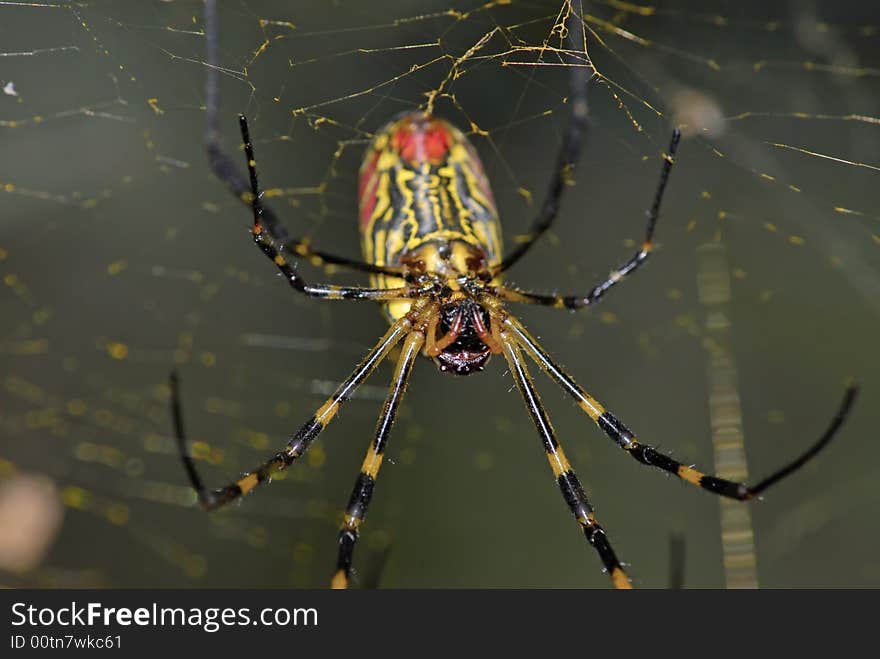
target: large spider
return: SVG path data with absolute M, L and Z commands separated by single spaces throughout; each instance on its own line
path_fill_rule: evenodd
M 361 167 L 359 196 L 363 262 L 336 256 L 312 248 L 307 242 L 291 238 L 271 210 L 262 204 L 253 149 L 245 116 L 238 117 L 250 179 L 246 182 L 219 145 L 218 112 L 217 14 L 214 1 L 206 1 L 208 154 L 213 171 L 253 212 L 252 240 L 299 294 L 330 300 L 369 300 L 381 303 L 391 327 L 358 366 L 278 453 L 234 482 L 217 489 L 207 490 L 186 450 L 176 374 L 171 379 L 174 423 L 183 462 L 202 507 L 211 512 L 237 499 L 301 458 L 354 392 L 399 343 L 403 344 L 378 424 L 347 505 L 340 531 L 337 569 L 331 581 L 334 588 L 348 587 L 354 548 L 373 493 L 392 425 L 416 358 L 421 353 L 434 360 L 442 372 L 465 376 L 480 372 L 493 354 L 503 355 L 539 436 L 560 492 L 590 545 L 596 550 L 616 589 L 632 587 L 558 440 L 529 374 L 524 353 L 564 389 L 607 436 L 638 462 L 673 474 L 686 482 L 722 496 L 746 502 L 804 465 L 827 445 L 842 424 L 855 399 L 857 388 L 850 385 L 832 422 L 819 440 L 795 460 L 754 486 L 707 475 L 638 441 L 630 429 L 575 382 L 506 308 L 506 303 L 528 303 L 578 311 L 595 303 L 618 282 L 641 267 L 651 253 L 653 234 L 680 135 L 675 129 L 662 168 L 643 243 L 627 261 L 583 295 L 538 295 L 504 284 L 501 275 L 523 257 L 555 221 L 563 192 L 580 153 L 587 117 L 586 91 L 590 70 L 581 16 L 567 3 L 558 23 L 559 32 L 567 29 L 572 48 L 564 56 L 579 59 L 570 63 L 571 113 L 547 193 L 526 239 L 504 256 L 501 250 L 500 226 L 490 187 L 475 149 L 460 131 L 440 118 L 419 111 L 400 115 L 375 134 Z M 296 257 L 371 273 L 373 288 L 310 284 L 296 271 Z

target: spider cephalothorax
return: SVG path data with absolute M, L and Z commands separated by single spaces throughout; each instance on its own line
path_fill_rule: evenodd
M 485 251 L 467 240 L 454 239 L 450 240 L 429 240 L 401 256 L 406 280 L 422 282 L 435 291 L 434 298 L 438 305 L 436 311 L 430 315 L 427 324 L 424 354 L 434 360 L 441 372 L 457 375 L 467 375 L 482 371 L 493 353 L 498 354 L 502 352 L 498 338 L 493 335 L 494 324 L 490 312 L 479 300 L 487 291 L 487 285 L 492 279 Z M 390 306 L 389 315 L 393 318 L 396 310 Z

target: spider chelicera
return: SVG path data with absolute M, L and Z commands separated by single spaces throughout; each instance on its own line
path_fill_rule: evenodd
M 171 376 L 173 416 L 182 459 L 201 506 L 211 512 L 243 496 L 301 457 L 356 390 L 397 345 L 403 343 L 378 424 L 347 505 L 339 534 L 338 562 L 331 586 L 344 589 L 349 584 L 354 548 L 374 490 L 388 438 L 414 363 L 420 353 L 432 359 L 443 372 L 464 376 L 480 372 L 492 355 L 503 355 L 539 435 L 555 479 L 568 506 L 590 545 L 596 550 L 616 589 L 632 587 L 560 444 L 530 376 L 525 357 L 531 359 L 567 393 L 607 437 L 638 462 L 674 474 L 683 481 L 722 496 L 746 502 L 804 465 L 828 444 L 842 424 L 855 399 L 857 387 L 850 385 L 832 422 L 819 440 L 799 457 L 756 485 L 746 485 L 705 474 L 638 441 L 629 428 L 575 382 L 507 309 L 507 303 L 526 303 L 576 311 L 594 305 L 616 284 L 642 266 L 652 251 L 654 230 L 681 133 L 675 129 L 662 168 L 642 244 L 628 260 L 586 293 L 567 295 L 535 294 L 504 284 L 502 274 L 521 259 L 556 220 L 561 197 L 580 153 L 587 120 L 586 90 L 591 71 L 581 17 L 567 2 L 555 29 L 568 32 L 571 111 L 547 193 L 526 239 L 505 255 L 501 249 L 500 225 L 490 187 L 476 150 L 459 130 L 440 118 L 419 111 L 400 115 L 375 134 L 361 166 L 359 194 L 363 262 L 315 250 L 307 242 L 290 237 L 276 216 L 262 203 L 247 120 L 240 114 L 239 121 L 249 175 L 246 181 L 219 145 L 217 22 L 215 2 L 206 1 L 208 155 L 213 171 L 253 211 L 252 240 L 298 294 L 330 300 L 368 300 L 381 303 L 391 327 L 357 367 L 279 452 L 234 482 L 217 489 L 206 488 L 186 450 L 177 377 Z M 370 273 L 373 285 L 369 288 L 310 284 L 296 271 L 296 257 Z

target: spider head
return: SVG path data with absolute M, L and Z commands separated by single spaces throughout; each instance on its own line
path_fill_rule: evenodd
M 438 321 L 434 330 L 433 342 L 425 351 L 433 359 L 441 371 L 457 375 L 469 375 L 483 370 L 492 353 L 499 351 L 492 348 L 497 344 L 491 333 L 490 315 L 486 308 L 472 299 L 468 298 L 447 303 L 440 308 Z

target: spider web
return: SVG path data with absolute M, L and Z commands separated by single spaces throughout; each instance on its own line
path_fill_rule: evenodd
M 300 300 L 285 289 L 247 241 L 248 214 L 210 174 L 203 151 L 205 58 L 201 2 L 93 3 L 0 2 L 0 128 L 5 152 L 0 167 L 0 274 L 4 283 L 0 321 L 0 473 L 8 492 L 28 477 L 44 488 L 45 516 L 64 515 L 54 536 L 47 524 L 48 554 L 0 572 L 6 585 L 323 586 L 335 558 L 335 526 L 375 423 L 391 368 L 380 369 L 296 469 L 225 514 L 196 513 L 169 432 L 167 373 L 180 369 L 189 436 L 210 484 L 220 484 L 255 465 L 320 404 L 384 328 L 375 308 Z M 836 447 L 752 511 L 762 585 L 879 585 L 878 537 L 865 534 L 865 521 L 876 513 L 876 401 L 880 372 L 872 363 L 880 311 L 878 177 L 878 28 L 863 2 L 634 4 L 610 0 L 587 5 L 585 53 L 596 70 L 589 91 L 590 131 L 560 218 L 547 240 L 509 274 L 514 283 L 537 290 L 584 291 L 627 255 L 639 240 L 672 124 L 683 124 L 685 134 L 658 230 L 660 247 L 645 272 L 583 316 L 524 308 L 523 319 L 585 386 L 651 443 L 707 467 L 712 464 L 706 368 L 715 346 L 697 285 L 700 246 L 723 246 L 732 283 L 729 314 L 750 471 L 760 478 L 820 433 L 849 375 L 863 382 L 864 398 Z M 236 113 L 249 115 L 266 197 L 292 231 L 328 251 L 357 255 L 356 198 L 358 161 L 373 132 L 399 111 L 430 108 L 468 132 L 484 159 L 510 246 L 528 226 L 549 179 L 568 112 L 563 1 L 287 3 L 253 1 L 221 4 L 221 129 L 228 152 L 237 153 Z M 511 382 L 499 364 L 478 379 L 437 378 L 428 363 L 416 367 L 356 560 L 364 580 L 403 586 L 606 586 L 596 562 L 573 533 Z M 688 541 L 687 585 L 722 585 L 717 502 L 632 465 L 552 389 L 539 382 L 560 434 L 618 551 L 640 586 L 665 586 L 668 533 L 681 530 Z M 312 278 L 352 282 L 350 275 L 317 272 Z

